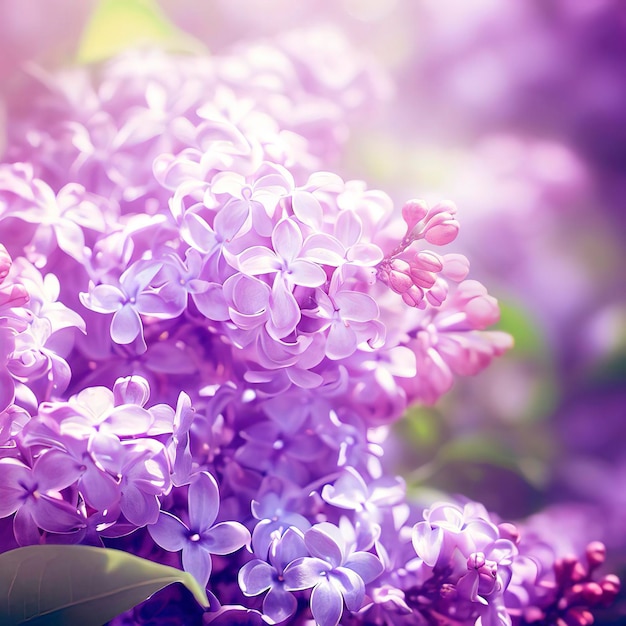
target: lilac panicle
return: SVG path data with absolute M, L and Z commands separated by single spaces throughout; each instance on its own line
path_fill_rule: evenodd
M 80 543 L 115 547 L 182 568 L 206 588 L 214 602 L 208 612 L 190 617 L 200 623 L 317 623 L 323 626 L 366 623 L 507 626 L 541 613 L 541 619 L 586 620 L 589 607 L 609 602 L 618 584 L 613 577 L 593 578 L 603 550 L 591 547 L 585 572 L 565 558 L 551 563 L 557 585 L 549 593 L 528 574 L 533 550 L 477 503 L 439 502 L 426 509 L 409 504 L 402 479 L 385 475 L 381 458 L 388 425 L 416 403 L 433 403 L 450 389 L 455 377 L 475 375 L 512 345 L 508 334 L 487 329 L 499 319 L 498 303 L 479 282 L 468 278 L 469 260 L 447 249 L 460 231 L 454 204 L 412 200 L 397 209 L 387 194 L 327 172 L 328 159 L 340 148 L 351 116 L 379 96 L 375 76 L 346 50 L 334 60 L 343 71 L 330 72 L 325 40 L 301 33 L 272 43 L 249 44 L 228 55 L 178 57 L 155 51 L 130 51 L 95 68 L 77 68 L 43 78 L 28 106 L 12 111 L 5 164 L 0 165 L 0 398 L 0 525 L 9 532 L 2 548 L 43 543 Z M 151 601 L 114 623 L 145 623 Z

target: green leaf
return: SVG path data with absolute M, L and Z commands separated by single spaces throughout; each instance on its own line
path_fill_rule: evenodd
M 77 624 L 84 626 L 99 626 L 136 605 L 167 585 L 177 582 L 184 584 L 204 608 L 209 605 L 206 593 L 189 573 L 117 550 L 75 545 L 39 545 L 19 548 L 0 555 L 0 624 L 7 626 L 27 625 L 32 626 L 67 626 Z
M 154 0 L 101 0 L 83 34 L 76 59 L 80 63 L 89 63 L 101 61 L 114 56 L 125 49 L 135 46 L 151 45 L 175 51 L 190 52 L 204 51 L 203 47 L 197 40 L 180 30 L 170 22 Z

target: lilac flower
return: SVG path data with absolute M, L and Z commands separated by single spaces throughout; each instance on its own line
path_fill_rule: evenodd
M 16 512 L 13 525 L 15 536 L 20 546 L 39 542 L 39 528 L 52 532 L 63 533 L 73 532 L 85 525 L 75 506 L 63 499 L 59 492 L 76 481 L 79 471 L 77 465 L 72 458 L 59 451 L 49 451 L 39 456 L 31 469 L 19 460 L 10 458 L 0 458 L 0 517 L 6 517 Z
M 282 536 L 274 538 L 271 544 L 269 554 L 269 562 L 259 559 L 255 559 L 245 564 L 240 570 L 238 576 L 239 585 L 246 596 L 254 596 L 267 592 L 263 600 L 263 612 L 272 624 L 282 622 L 293 616 L 297 608 L 297 601 L 294 595 L 286 589 L 287 585 L 284 575 L 284 570 L 297 559 L 305 557 L 308 553 L 303 537 L 298 531 L 289 527 Z
M 316 287 L 326 282 L 326 275 L 321 267 L 301 256 L 303 241 L 302 233 L 296 222 L 287 218 L 277 224 L 272 233 L 272 249 L 259 246 L 254 246 L 241 253 L 236 260 L 236 265 L 241 272 L 253 276 L 274 273 L 270 302 L 270 319 L 267 325 L 268 332 L 276 339 L 280 339 L 290 334 L 295 328 L 300 320 L 300 308 L 292 292 L 294 286 Z
M 364 599 L 365 585 L 375 579 L 382 571 L 382 565 L 376 556 L 368 552 L 354 551 L 354 546 L 346 543 L 345 525 L 341 528 L 327 522 L 323 522 L 314 526 L 304 533 L 304 542 L 311 556 L 297 559 L 289 564 L 284 570 L 285 588 L 288 592 L 312 588 L 310 604 L 315 621 L 322 626 L 335 626 L 339 623 L 343 610 L 344 601 L 349 611 L 356 611 L 361 608 Z
M 147 289 L 151 282 L 162 268 L 162 264 L 157 262 L 141 261 L 132 265 L 120 276 L 119 287 L 111 284 L 101 284 L 96 286 L 88 293 L 81 293 L 81 302 L 88 308 L 100 313 L 114 313 L 111 323 L 111 339 L 120 344 L 129 344 L 139 337 L 140 343 L 145 347 L 143 325 L 140 314 L 166 319 L 176 317 L 183 311 L 178 304 L 171 304 L 163 300 L 156 289 Z
M 222 522 L 214 525 L 219 506 L 219 495 L 217 483 L 211 474 L 202 471 L 189 486 L 188 506 L 189 510 L 189 527 L 171 513 L 161 511 L 157 521 L 148 527 L 148 531 L 156 543 L 166 550 L 173 552 L 182 551 L 183 568 L 194 576 L 202 586 L 206 586 L 211 573 L 211 554 L 229 554 L 249 543 L 250 535 L 246 528 L 238 522 Z

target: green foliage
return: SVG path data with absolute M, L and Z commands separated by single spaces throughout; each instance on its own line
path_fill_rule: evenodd
M 134 556 L 123 551 L 86 546 L 64 545 L 39 545 L 15 549 L 0 555 L 0 624 L 7 626 L 27 625 L 32 626 L 98 626 L 138 604 L 167 585 L 177 582 L 184 584 L 203 607 L 208 607 L 208 600 L 205 592 L 189 573 Z
M 77 55 L 78 63 L 91 63 L 107 59 L 130 47 L 147 45 L 156 46 L 172 51 L 191 52 L 203 51 L 203 46 L 196 40 L 173 25 L 160 9 L 155 0 L 101 0 L 83 34 Z

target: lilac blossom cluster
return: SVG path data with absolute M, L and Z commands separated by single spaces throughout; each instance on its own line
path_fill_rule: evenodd
M 0 165 L 0 505 L 1 550 L 42 543 L 78 543 L 116 547 L 186 569 L 211 593 L 211 610 L 202 616 L 188 601 L 162 607 L 173 623 L 219 623 L 416 624 L 540 624 L 556 615 L 569 626 L 587 624 L 587 608 L 610 601 L 620 583 L 614 578 L 593 579 L 597 559 L 577 578 L 554 558 L 540 571 L 513 524 L 502 524 L 477 503 L 441 501 L 425 509 L 408 504 L 403 480 L 384 475 L 380 462 L 386 426 L 415 403 L 433 403 L 452 386 L 454 376 L 475 375 L 512 344 L 508 334 L 486 329 L 498 320 L 498 303 L 479 282 L 468 279 L 469 263 L 463 255 L 435 250 L 454 242 L 459 229 L 454 204 L 410 201 L 396 211 L 388 195 L 320 169 L 340 146 L 350 117 L 382 91 L 383 82 L 350 57 L 341 76 L 329 80 L 316 52 L 307 57 L 292 39 L 274 49 L 257 43 L 232 55 L 210 59 L 167 56 L 157 52 L 130 53 L 103 66 L 40 77 L 39 95 L 12 120 L 5 164 Z M 145 606 L 115 620 L 120 624 L 145 623 Z M 547 596 L 541 579 L 555 571 L 557 589 Z

